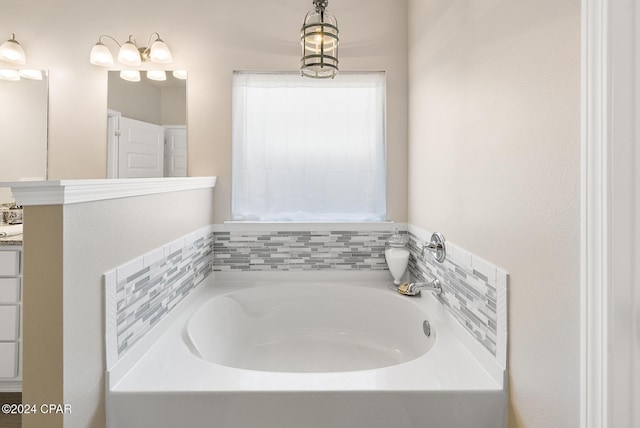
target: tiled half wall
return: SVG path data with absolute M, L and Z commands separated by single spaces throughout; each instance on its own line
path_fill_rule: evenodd
M 409 268 L 412 278 L 416 281 L 427 281 L 437 278 L 441 281 L 443 292 L 438 298 L 467 330 L 473 336 L 493 355 L 500 366 L 506 369 L 507 359 L 507 291 L 508 273 L 502 269 L 471 253 L 449 242 L 446 242 L 447 258 L 442 264 L 436 262 L 431 253 L 421 256 L 422 243 L 429 242 L 431 234 L 419 228 L 408 225 L 410 255 Z
M 139 340 L 183 299 L 211 274 L 213 265 L 213 233 L 211 227 L 205 227 L 134 259 L 104 274 L 105 286 L 106 348 L 107 368 L 111 368 L 125 352 Z
M 389 224 L 381 227 L 368 228 L 360 226 L 349 230 L 344 226 L 333 228 L 326 225 L 318 230 L 310 226 L 306 230 L 272 227 L 249 231 L 223 225 L 212 225 L 139 257 L 105 274 L 107 367 L 111 367 L 123 354 L 212 272 L 284 271 L 315 270 L 387 270 L 384 254 L 385 242 L 391 235 L 395 225 Z M 409 269 L 413 280 L 419 281 L 439 278 L 444 286 L 439 299 L 468 331 L 490 352 L 502 367 L 506 367 L 507 349 L 507 286 L 508 274 L 503 270 L 475 255 L 447 242 L 447 260 L 442 264 L 436 263 L 429 255 L 423 259 L 420 255 L 421 244 L 430 239 L 430 233 L 410 225 L 397 225 L 401 233 L 408 233 L 410 238 L 409 248 L 411 253 Z
M 387 266 L 384 258 L 385 242 L 391 235 L 390 231 L 356 230 L 310 230 L 304 231 L 297 230 L 289 231 L 214 231 L 214 271 L 230 272 L 251 271 L 280 271 L 303 270 L 386 270 Z

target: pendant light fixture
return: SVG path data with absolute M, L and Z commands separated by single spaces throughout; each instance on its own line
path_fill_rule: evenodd
M 328 0 L 313 0 L 314 9 L 308 12 L 305 17 L 301 30 L 301 45 L 302 49 L 301 68 L 301 75 L 314 78 L 334 78 L 338 72 L 338 56 L 339 34 L 337 21 L 334 15 L 327 11 Z

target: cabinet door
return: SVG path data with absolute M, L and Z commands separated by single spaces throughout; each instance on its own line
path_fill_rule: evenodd
M 0 304 L 7 303 L 19 303 L 20 297 L 20 278 L 0 278 Z
M 0 343 L 0 378 L 15 378 L 18 374 L 18 342 L 14 342 L 10 343 Z
M 0 251 L 0 276 L 18 276 L 20 273 L 20 252 L 12 250 L 10 251 Z
M 18 305 L 8 305 L 4 306 L 0 306 L 0 341 L 8 341 L 17 340 L 19 335 L 18 327 L 19 317 L 19 309 Z

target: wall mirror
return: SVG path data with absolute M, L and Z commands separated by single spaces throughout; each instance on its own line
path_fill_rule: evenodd
M 158 71 L 129 71 L 108 71 L 108 109 L 107 114 L 108 178 L 128 178 L 173 177 L 187 176 L 187 117 L 186 72 Z
M 47 174 L 47 140 L 48 118 L 48 73 L 44 70 L 0 70 L 0 158 L 2 162 L 0 169 L 0 181 L 46 180 Z

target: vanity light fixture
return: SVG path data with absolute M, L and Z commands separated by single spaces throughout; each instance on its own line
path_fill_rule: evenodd
M 15 34 L 11 33 L 9 40 L 6 41 L 0 45 L 0 60 L 11 63 L 21 65 L 26 63 L 26 56 L 24 50 L 15 38 Z
M 339 34 L 337 21 L 334 15 L 327 11 L 328 0 L 313 0 L 314 9 L 308 12 L 305 17 L 301 30 L 301 36 L 300 40 L 302 48 L 301 69 L 301 75 L 313 78 L 334 78 L 338 72 L 338 56 Z
M 158 33 L 154 32 L 150 37 L 146 47 L 138 47 L 133 36 L 129 34 L 129 40 L 122 44 L 110 35 L 101 35 L 98 41 L 93 47 L 90 54 L 90 63 L 99 66 L 110 66 L 114 65 L 114 61 L 113 56 L 105 44 L 102 43 L 103 38 L 109 38 L 119 46 L 118 61 L 122 64 L 129 66 L 138 66 L 145 62 L 149 61 L 162 64 L 167 64 L 172 62 L 172 56 L 168 47 L 160 37 Z

